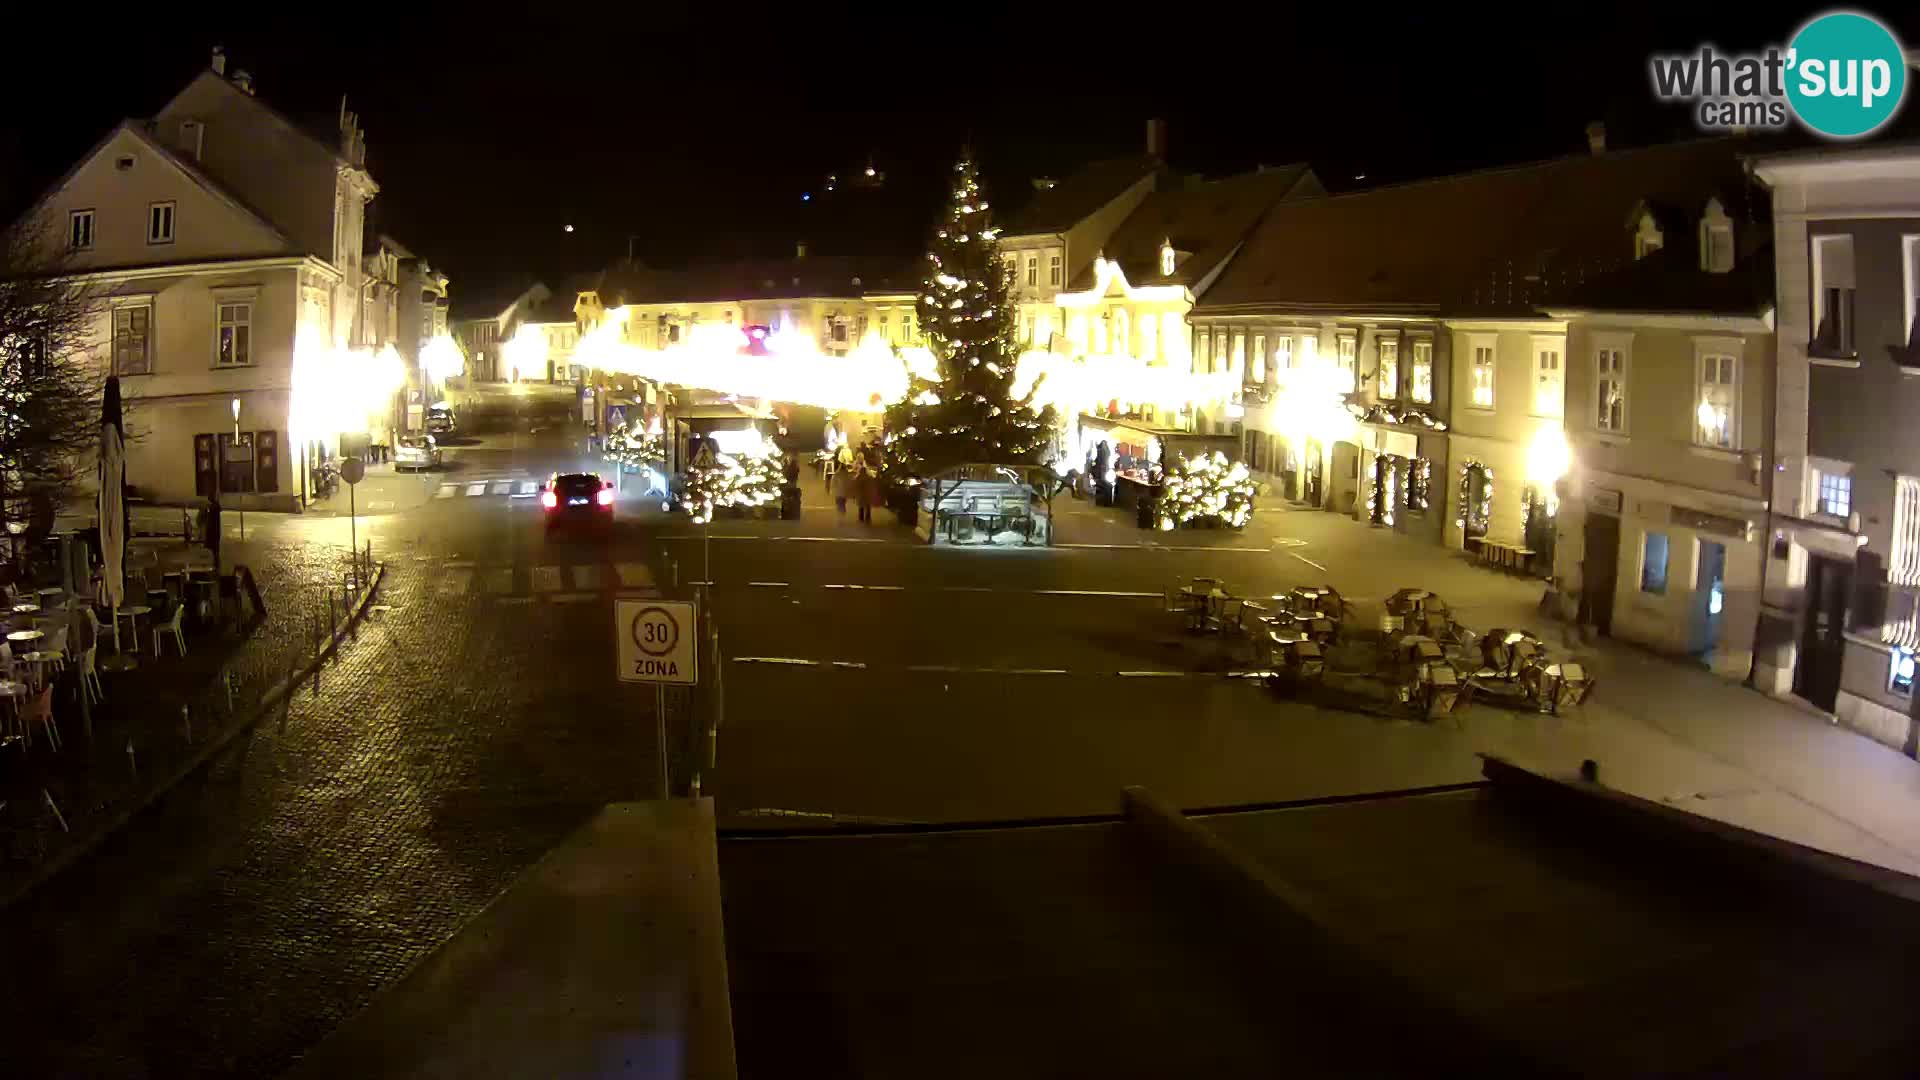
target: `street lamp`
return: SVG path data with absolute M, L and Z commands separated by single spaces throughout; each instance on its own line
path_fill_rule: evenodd
M 236 450 L 240 444 L 240 432 L 241 402 L 237 396 L 231 400 L 231 410 L 234 426 L 233 442 Z M 244 501 L 240 501 L 237 508 L 239 517 L 240 529 L 240 539 L 243 543 L 245 539 L 244 514 Z M 221 469 L 224 470 L 224 460 L 221 464 Z M 251 462 L 251 453 L 248 454 L 249 462 Z

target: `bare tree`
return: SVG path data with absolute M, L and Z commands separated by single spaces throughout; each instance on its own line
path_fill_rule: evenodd
M 99 439 L 100 402 L 105 373 L 94 358 L 96 300 L 87 284 L 74 278 L 48 228 L 28 218 L 0 233 L 0 517 L 10 535 L 41 535 L 50 530 L 55 514 L 75 497 L 81 478 L 93 462 Z

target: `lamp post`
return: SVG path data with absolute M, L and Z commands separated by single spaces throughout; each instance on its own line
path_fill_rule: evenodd
M 231 400 L 231 410 L 234 426 L 233 440 L 236 448 L 240 445 L 240 431 L 241 401 L 237 396 Z M 244 502 L 242 500 L 237 507 L 240 527 L 240 541 L 245 542 Z M 251 461 L 251 446 L 248 460 Z M 225 462 L 222 462 L 222 470 Z

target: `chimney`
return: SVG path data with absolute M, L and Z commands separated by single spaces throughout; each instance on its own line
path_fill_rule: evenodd
M 796 243 L 796 250 L 795 259 L 803 259 L 807 257 L 807 243 L 803 240 Z
M 211 62 L 211 69 L 217 75 L 224 77 L 226 73 L 226 55 L 223 47 L 215 45 L 212 49 Z
M 1590 152 L 1595 156 L 1606 153 L 1606 131 L 1604 121 L 1595 121 L 1586 125 L 1585 132 Z
M 250 73 L 244 70 L 236 70 L 232 79 L 233 84 L 240 90 L 250 96 L 254 95 L 253 78 Z
M 1162 160 L 1166 157 L 1167 141 L 1166 121 L 1162 118 L 1155 117 L 1147 120 L 1146 139 L 1146 151 L 1149 156 Z

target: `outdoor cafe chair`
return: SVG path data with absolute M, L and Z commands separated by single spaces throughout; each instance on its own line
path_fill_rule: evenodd
M 81 659 L 81 683 L 83 692 L 89 694 L 91 701 L 104 702 L 104 689 L 96 665 L 98 643 L 97 639 L 83 651 Z
M 183 658 L 187 653 L 187 648 L 182 627 L 182 622 L 185 611 L 184 605 L 177 605 L 170 620 L 163 626 L 156 626 L 153 631 L 153 648 L 156 658 L 162 655 L 162 648 L 166 635 L 170 633 L 176 643 L 179 655 Z
M 21 707 L 22 719 L 30 744 L 33 724 L 38 721 L 46 732 L 50 744 L 55 751 L 60 750 L 60 736 L 52 712 L 52 688 L 50 684 L 43 687 L 29 697 Z

